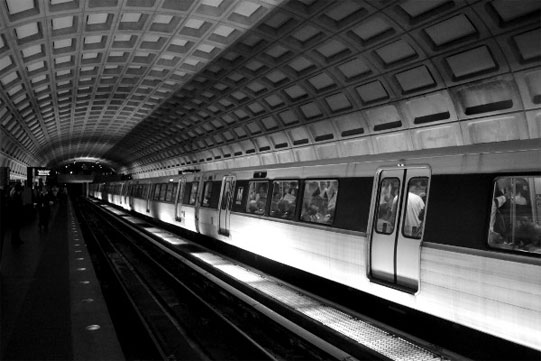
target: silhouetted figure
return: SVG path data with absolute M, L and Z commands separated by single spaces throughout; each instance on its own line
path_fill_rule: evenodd
M 11 226 L 12 230 L 11 235 L 11 243 L 14 245 L 19 245 L 24 243 L 20 237 L 20 232 L 23 222 L 24 214 L 23 201 L 22 196 L 23 188 L 21 184 L 16 184 L 10 193 L 10 200 L 8 210 L 11 217 Z
M 52 195 L 45 186 L 43 187 L 40 192 L 37 199 L 37 205 L 39 217 L 39 221 L 38 225 L 40 230 L 47 231 L 49 222 L 50 214 L 50 208 L 54 203 L 54 199 Z

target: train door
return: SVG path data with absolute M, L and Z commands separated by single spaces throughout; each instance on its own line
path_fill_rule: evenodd
M 194 211 L 195 223 L 196 232 L 200 234 L 200 224 L 199 215 L 200 207 L 201 201 L 200 203 L 202 193 L 203 183 L 203 177 L 197 176 L 195 177 L 194 178 L 194 183 L 192 186 L 192 191 L 195 195 Z M 194 184 L 198 184 L 197 185 L 194 191 Z
M 183 218 L 182 213 L 183 197 L 185 189 L 186 182 L 186 178 L 185 177 L 181 177 L 178 182 L 177 192 L 175 200 L 175 220 L 181 222 L 182 222 Z
M 129 188 L 128 197 L 129 195 L 128 202 L 130 211 L 134 209 L 134 197 L 136 193 L 137 188 L 139 187 L 138 183 L 132 183 Z
M 220 201 L 218 209 L 219 209 L 219 234 L 229 237 L 230 233 L 230 214 L 232 206 L 232 201 L 235 184 L 236 179 L 235 176 L 224 176 L 223 178 L 222 185 Z
M 119 195 L 119 203 L 122 204 L 123 204 L 123 197 L 124 189 L 126 185 L 127 184 L 123 183 L 120 185 L 120 189 L 118 193 Z
M 121 199 L 121 204 L 123 200 L 123 203 L 127 204 L 127 197 L 129 197 L 131 188 L 131 182 L 126 182 L 125 184 L 124 182 L 123 189 Z
M 153 194 L 153 192 L 156 186 L 149 183 L 150 184 L 145 184 L 144 187 L 146 203 L 146 212 L 149 213 L 150 213 L 150 205 Z
M 375 202 L 372 212 L 373 216 L 370 233 L 370 276 L 371 280 L 385 283 L 408 292 L 414 293 L 418 291 L 420 278 L 420 254 L 428 196 L 430 173 L 430 168 L 426 166 L 408 167 L 392 168 L 379 170 L 376 176 Z

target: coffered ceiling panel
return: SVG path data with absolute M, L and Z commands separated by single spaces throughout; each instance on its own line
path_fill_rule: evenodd
M 541 1 L 495 0 L 191 0 L 0 0 L 0 130 L 10 151 L 2 153 L 22 164 L 54 164 L 77 158 L 102 158 L 142 177 L 195 164 L 216 168 L 239 159 L 236 165 L 288 161 L 463 145 L 504 139 L 495 135 L 480 135 L 481 123 L 521 129 L 513 139 L 538 138 L 541 124 L 536 112 L 541 108 Z M 501 115 L 515 123 L 499 121 Z
M 71 158 L 92 157 L 102 158 L 108 150 L 122 139 L 163 102 L 186 84 L 191 78 L 276 6 L 280 1 L 181 0 L 0 0 L 0 109 L 2 130 L 5 137 L 24 150 L 31 163 L 52 164 Z M 114 155 L 109 159 L 124 165 L 127 160 Z

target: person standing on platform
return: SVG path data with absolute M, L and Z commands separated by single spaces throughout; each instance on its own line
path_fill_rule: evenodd
M 20 237 L 20 232 L 23 222 L 24 214 L 23 201 L 22 196 L 23 188 L 21 184 L 17 183 L 10 191 L 10 200 L 8 210 L 10 214 L 11 220 L 11 243 L 16 246 L 20 245 L 24 243 Z
M 38 225 L 40 230 L 48 231 L 48 227 L 50 215 L 50 208 L 54 203 L 52 195 L 48 191 L 47 187 L 43 186 L 38 196 L 37 203 L 38 212 L 39 216 L 39 221 Z

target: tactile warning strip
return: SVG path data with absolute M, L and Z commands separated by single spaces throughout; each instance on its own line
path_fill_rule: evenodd
M 104 206 L 104 208 L 111 212 L 117 215 L 126 215 L 126 213 L 113 207 L 109 206 Z
M 142 224 L 147 223 L 142 220 L 131 216 L 127 216 L 122 218 L 129 222 L 135 224 Z

